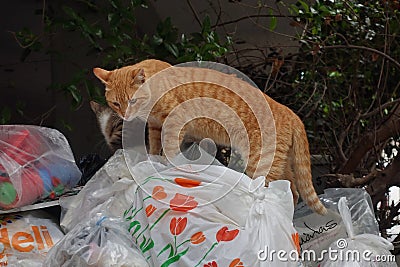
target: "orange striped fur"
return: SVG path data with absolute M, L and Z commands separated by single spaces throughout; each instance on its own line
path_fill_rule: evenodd
M 140 62 L 134 65 L 124 67 L 117 70 L 109 71 L 99 68 L 94 68 L 93 72 L 98 79 L 105 85 L 105 95 L 108 105 L 122 118 L 124 118 L 129 102 L 136 90 L 137 85 L 141 85 L 143 79 L 147 79 L 156 73 L 171 66 L 169 63 L 153 59 L 149 59 Z M 123 88 L 123 90 L 115 90 L 115 88 Z
M 140 90 L 134 95 L 137 90 L 144 81 L 143 75 L 152 76 L 146 74 L 146 69 L 139 69 L 126 67 L 112 71 L 112 75 L 102 75 L 101 71 L 96 74 L 107 86 L 106 97 L 108 101 L 114 101 L 107 97 L 107 91 L 121 97 L 116 99 L 126 101 L 133 96 L 136 100 L 123 115 L 127 118 L 134 116 L 142 117 L 146 114 L 151 114 L 148 119 L 149 133 L 149 149 L 151 154 L 159 154 L 162 148 L 165 154 L 174 155 L 179 152 L 179 146 L 185 136 L 192 136 L 197 139 L 210 138 L 220 145 L 232 146 L 239 150 L 243 158 L 248 158 L 246 169 L 246 174 L 254 178 L 265 174 L 267 182 L 275 180 L 285 179 L 290 181 L 295 205 L 300 197 L 317 213 L 325 214 L 326 210 L 317 196 L 312 183 L 309 147 L 304 125 L 298 116 L 286 106 L 280 104 L 247 83 L 234 76 L 211 70 L 194 68 L 190 71 L 187 67 L 185 73 L 193 76 L 189 80 L 199 82 L 179 83 L 180 76 L 182 72 L 179 67 L 168 68 L 168 75 L 156 75 L 157 79 L 151 79 L 145 85 L 149 85 L 147 90 Z M 275 123 L 276 136 L 270 133 L 264 133 L 254 114 L 251 106 L 247 105 L 241 96 L 227 89 L 240 86 L 251 97 L 263 97 L 268 104 L 273 116 L 269 124 Z M 159 100 L 155 99 L 159 93 L 167 88 L 167 92 Z M 203 96 L 211 100 L 198 101 L 189 101 Z M 239 129 L 237 116 L 244 125 L 243 131 Z M 219 83 L 213 83 L 204 82 L 210 77 Z M 188 115 L 196 119 L 183 123 Z M 263 136 L 267 136 L 268 143 L 260 145 L 263 140 Z M 228 109 L 235 112 L 237 117 L 229 115 Z M 228 136 L 229 129 L 237 129 L 232 135 Z M 211 118 L 219 118 L 222 123 L 218 123 Z M 178 81 L 178 86 L 173 86 L 174 80 Z M 231 144 L 232 138 L 236 141 Z

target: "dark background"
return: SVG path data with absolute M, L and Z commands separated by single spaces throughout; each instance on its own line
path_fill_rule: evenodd
M 82 105 L 75 111 L 71 106 L 70 96 L 51 87 L 52 84 L 62 84 L 70 81 L 77 69 L 84 68 L 90 70 L 94 67 L 101 66 L 100 59 L 93 55 L 87 53 L 88 49 L 87 43 L 78 32 L 61 32 L 56 35 L 44 36 L 42 14 L 44 1 L 34 0 L 19 0 L 17 1 L 8 1 L 2 4 L 3 14 L 0 20 L 0 88 L 1 92 L 0 103 L 0 112 L 8 109 L 11 116 L 9 123 L 14 124 L 30 124 L 56 128 L 66 136 L 69 141 L 76 158 L 94 152 L 105 156 L 109 156 L 109 151 L 97 126 L 96 118 L 90 108 L 88 97 L 84 98 Z M 58 55 L 49 54 L 44 51 L 30 53 L 23 62 L 22 60 L 24 48 L 19 45 L 13 34 L 26 27 L 45 39 L 45 44 L 55 51 L 63 51 Z M 144 20 L 140 27 L 139 31 L 152 31 L 159 20 L 158 16 L 150 6 L 148 10 L 143 9 L 137 16 L 138 21 Z M 47 12 L 51 11 L 54 15 L 63 15 L 61 8 L 64 1 L 52 1 L 46 4 Z M 92 74 L 85 78 L 93 81 L 99 87 L 103 87 Z M 71 1 L 68 5 L 74 7 L 75 2 Z

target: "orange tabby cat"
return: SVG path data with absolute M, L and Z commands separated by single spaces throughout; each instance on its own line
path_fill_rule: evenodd
M 147 120 L 149 128 L 149 149 L 151 154 L 160 154 L 161 144 L 165 154 L 176 155 L 179 151 L 179 146 L 185 135 L 193 136 L 198 139 L 210 138 L 220 145 L 233 146 L 247 159 L 246 172 L 250 177 L 257 177 L 261 175 L 266 175 L 267 182 L 282 179 L 290 179 L 295 205 L 300 195 L 310 208 L 321 214 L 325 214 L 326 210 L 316 194 L 312 182 L 310 163 L 310 156 L 307 138 L 303 123 L 289 108 L 276 102 L 256 88 L 234 76 L 208 69 L 172 67 L 155 75 L 156 79 L 149 79 L 141 89 L 137 90 L 144 81 L 143 70 L 136 71 L 136 77 L 126 73 L 126 69 L 113 70 L 120 75 L 108 76 L 102 76 L 100 72 L 99 78 L 109 86 L 108 90 L 114 90 L 122 93 L 129 90 L 130 94 L 135 93 L 126 114 L 126 118 L 149 116 Z M 272 113 L 267 128 L 260 127 L 259 121 L 254 114 L 254 107 L 250 107 L 246 98 L 262 104 L 255 105 L 256 109 L 267 102 Z M 226 88 L 241 88 L 244 94 L 238 94 Z M 202 100 L 190 101 L 200 97 L 204 98 Z M 113 80 L 118 77 L 126 77 L 123 79 Z M 275 123 L 275 129 L 269 127 Z M 237 121 L 241 121 L 241 128 Z M 186 120 L 191 117 L 196 119 Z
M 134 65 L 124 67 L 113 71 L 109 71 L 99 68 L 94 68 L 93 73 L 99 78 L 101 82 L 105 84 L 105 95 L 108 105 L 122 118 L 124 118 L 126 110 L 129 104 L 129 100 L 133 97 L 137 87 L 145 77 L 147 79 L 156 73 L 171 66 L 169 63 L 153 59 L 149 59 L 140 62 Z M 123 90 L 118 90 L 118 88 L 123 88 Z

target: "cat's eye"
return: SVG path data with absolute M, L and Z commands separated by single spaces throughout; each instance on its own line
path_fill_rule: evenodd
M 117 102 L 112 102 L 112 104 L 116 107 L 120 108 L 120 104 Z
M 134 104 L 137 102 L 137 98 L 133 98 L 129 100 L 129 104 L 133 105 Z

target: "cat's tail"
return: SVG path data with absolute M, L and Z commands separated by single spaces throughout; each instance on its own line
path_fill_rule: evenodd
M 321 202 L 316 193 L 313 185 L 311 171 L 311 164 L 310 159 L 309 146 L 304 126 L 299 117 L 301 127 L 294 127 L 293 136 L 293 158 L 294 181 L 298 191 L 302 199 L 311 209 L 319 214 L 323 215 L 327 213 L 327 210 Z

